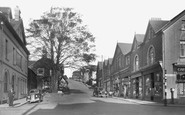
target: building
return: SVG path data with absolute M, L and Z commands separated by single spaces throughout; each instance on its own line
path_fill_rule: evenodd
M 128 68 L 128 65 L 126 65 L 125 56 L 130 51 L 132 44 L 128 43 L 117 43 L 114 55 L 112 61 L 111 71 L 110 73 L 111 79 L 111 83 L 110 83 L 112 88 L 111 88 L 115 93 L 115 95 L 120 96 L 122 93 L 123 85 L 122 87 L 123 78 L 124 78 L 128 77 L 126 76 L 126 72 Z
M 29 67 L 35 74 L 36 72 L 37 78 L 37 88 L 40 89 L 49 89 L 51 90 L 52 81 L 51 80 L 52 73 L 51 73 L 53 70 L 53 65 L 52 60 L 43 55 L 44 56 L 40 59 L 29 65 Z
M 24 29 L 23 22 L 20 16 L 20 11 L 18 7 L 17 8 L 16 6 L 14 20 L 12 17 L 12 12 L 10 8 L 8 7 L 0 7 L 0 57 L 0 103 L 3 103 L 7 102 L 8 96 L 8 92 L 12 87 L 15 93 L 15 99 L 19 99 L 25 97 L 27 94 L 27 86 L 28 66 L 28 60 L 29 52 L 26 47 L 26 43 Z
M 31 89 L 37 89 L 37 75 L 32 69 L 28 68 L 28 75 L 27 86 L 29 92 Z
M 79 81 L 82 81 L 82 76 L 80 71 L 74 71 L 72 75 L 72 79 Z
M 110 74 L 111 78 L 111 87 L 113 87 L 114 92 L 118 94 L 117 96 L 121 96 L 138 99 L 145 100 L 156 101 L 161 102 L 165 100 L 169 103 L 185 103 L 185 10 L 170 20 L 153 19 L 149 20 L 147 28 L 145 34 L 135 34 L 133 42 L 130 49 L 124 48 L 127 44 L 123 44 L 123 48 L 117 44 L 117 45 L 111 66 L 111 70 Z M 127 52 L 121 52 L 127 49 Z
M 96 77 L 97 83 L 96 81 L 97 87 L 103 87 L 103 78 L 102 74 L 103 70 L 103 62 L 98 62 L 97 65 L 97 70 L 96 74 L 97 78 Z

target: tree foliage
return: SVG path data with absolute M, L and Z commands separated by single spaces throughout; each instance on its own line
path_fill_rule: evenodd
M 92 34 L 88 29 L 87 25 L 84 25 L 80 14 L 76 12 L 72 8 L 68 8 L 52 7 L 49 12 L 45 12 L 41 17 L 41 19 L 31 21 L 31 22 L 28 29 L 27 30 L 27 34 L 28 48 L 29 48 L 34 51 L 31 53 L 31 57 L 35 57 L 35 56 L 39 57 L 42 55 L 42 51 L 44 48 L 47 52 L 47 56 L 52 59 L 55 64 L 55 65 L 59 66 L 70 67 L 76 67 L 81 66 L 82 62 L 86 62 L 88 63 L 95 60 L 95 54 L 91 53 L 94 50 L 95 46 L 94 41 L 95 43 L 95 38 Z

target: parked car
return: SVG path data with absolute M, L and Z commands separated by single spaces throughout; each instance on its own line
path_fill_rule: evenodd
M 103 90 L 101 91 L 100 92 L 99 96 L 102 97 L 106 97 L 107 99 L 108 95 L 108 92 Z
M 42 90 L 36 89 L 31 89 L 29 92 L 28 96 L 26 97 L 26 101 L 28 101 L 30 103 L 35 102 L 39 102 L 43 101 L 43 95 Z

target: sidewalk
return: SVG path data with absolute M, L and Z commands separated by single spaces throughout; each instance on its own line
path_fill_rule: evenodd
M 164 103 L 155 102 L 151 101 L 142 100 L 136 99 L 128 99 L 127 97 L 127 99 L 119 97 L 113 97 L 113 98 L 125 101 L 134 103 L 142 105 L 146 105 L 159 106 L 164 106 Z M 185 107 L 185 104 L 169 104 L 168 102 L 167 106 L 170 107 Z
M 21 99 L 16 100 L 13 102 L 14 106 L 12 107 L 19 107 L 27 103 L 26 98 L 23 98 Z M 5 108 L 10 106 L 6 103 L 4 104 L 0 104 L 0 108 Z

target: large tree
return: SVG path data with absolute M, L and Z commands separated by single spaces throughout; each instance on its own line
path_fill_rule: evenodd
M 79 13 L 75 12 L 73 8 L 67 8 L 53 7 L 49 10 L 51 11 L 46 12 L 42 15 L 40 19 L 34 20 L 29 24 L 29 28 L 27 30 L 26 28 L 27 32 L 28 50 L 29 49 L 34 52 L 31 52 L 31 58 L 39 57 L 42 55 L 42 51 L 43 49 L 47 51 L 47 56 L 52 60 L 54 64 L 53 70 L 53 85 L 52 89 L 56 91 L 57 87 L 57 83 L 58 77 L 57 72 L 61 66 L 63 68 L 70 67 L 77 68 L 81 66 L 94 60 L 95 60 L 95 55 L 92 50 L 95 50 L 95 38 L 92 34 L 88 29 L 87 25 L 82 24 L 82 17 Z

